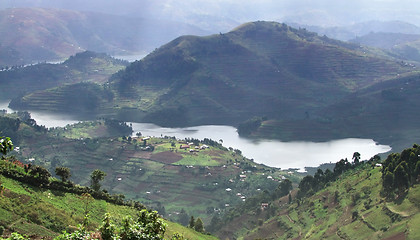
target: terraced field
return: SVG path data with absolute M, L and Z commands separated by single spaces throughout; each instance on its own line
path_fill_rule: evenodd
M 104 124 L 100 122 L 86 122 L 52 130 L 46 134 L 31 134 L 21 142 L 19 153 L 15 153 L 16 157 L 26 163 L 31 158 L 36 159 L 33 163 L 45 166 L 53 173 L 56 166 L 65 166 L 71 169 L 71 180 L 82 185 L 90 185 L 90 174 L 95 169 L 100 169 L 107 174 L 103 183 L 103 188 L 113 193 L 123 193 L 130 199 L 134 199 L 160 211 L 166 217 L 177 221 L 177 214 L 183 209 L 190 215 L 200 217 L 208 224 L 215 211 L 227 211 L 226 205 L 235 206 L 244 200 L 237 196 L 237 192 L 249 197 L 265 190 L 271 191 L 277 187 L 279 178 L 286 173 L 255 163 L 232 150 L 226 149 L 216 142 L 202 142 L 195 140 L 188 145 L 186 140 L 170 138 L 152 138 L 145 140 L 138 138 L 107 137 Z M 269 174 L 273 178 L 266 178 Z M 186 149 L 180 148 L 187 145 Z M 147 147 L 154 149 L 150 151 Z
M 226 226 L 219 231 L 218 236 L 241 236 L 241 239 L 254 239 L 258 237 L 282 239 L 291 239 L 304 237 L 308 239 L 417 239 L 419 235 L 418 225 L 420 213 L 419 205 L 420 199 L 420 188 L 417 183 L 401 198 L 393 200 L 386 199 L 382 196 L 381 171 L 380 167 L 373 167 L 368 165 L 347 172 L 324 189 L 310 197 L 288 203 L 287 196 L 269 203 L 276 211 L 273 217 L 262 211 L 256 211 L 257 206 L 253 209 L 248 209 L 247 213 L 236 217 Z M 255 219 L 259 219 L 259 226 L 255 227 Z M 294 193 L 292 191 L 292 198 L 296 199 Z

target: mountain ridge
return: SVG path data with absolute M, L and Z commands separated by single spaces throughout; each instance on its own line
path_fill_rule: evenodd
M 10 62 L 5 58 L 1 58 L 0 66 L 11 66 L 38 62 L 62 60 L 76 53 L 88 50 L 116 55 L 130 55 L 148 52 L 174 37 L 187 33 L 202 34 L 207 32 L 193 26 L 175 22 L 167 22 L 160 20 L 153 20 L 136 17 L 127 17 L 102 13 L 86 12 L 58 9 L 28 8 L 14 8 L 10 9 L 0 10 L 0 31 L 5 37 L 0 40 L 0 46 L 5 50 L 9 49 L 14 52 L 9 53 L 10 56 L 18 55 L 18 59 L 12 58 Z

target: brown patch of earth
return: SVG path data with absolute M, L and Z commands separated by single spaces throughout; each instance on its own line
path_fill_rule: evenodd
M 385 240 L 405 240 L 406 238 L 405 234 L 406 233 L 403 232 L 399 233 L 390 237 L 382 239 Z
M 126 154 L 130 157 L 128 158 L 137 158 L 146 159 L 150 159 L 150 158 L 152 155 L 152 153 L 148 151 L 139 151 L 141 150 L 135 151 L 134 150 L 129 152 Z
M 224 152 L 220 150 L 211 150 L 206 153 L 210 156 L 214 156 L 217 157 L 222 156 Z
M 171 164 L 180 161 L 183 157 L 179 154 L 172 152 L 162 152 L 158 153 L 151 155 L 150 160 L 151 160 L 159 162 L 166 164 Z

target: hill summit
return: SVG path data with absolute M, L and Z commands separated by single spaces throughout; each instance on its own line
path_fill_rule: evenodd
M 356 45 L 330 39 L 302 29 L 294 29 L 284 24 L 273 22 L 253 22 L 244 24 L 225 34 L 218 34 L 205 37 L 189 36 L 182 36 L 159 48 L 140 61 L 134 63 L 111 78 L 112 83 L 124 97 L 138 98 L 140 89 L 159 89 L 160 93 L 152 99 L 154 104 L 145 110 L 153 117 L 146 116 L 144 120 L 151 120 L 164 125 L 170 124 L 155 119 L 162 119 L 166 112 L 175 109 L 181 120 L 193 124 L 207 124 L 212 123 L 235 124 L 255 116 L 265 116 L 276 119 L 294 119 L 304 117 L 306 112 L 324 107 L 357 90 L 410 70 L 393 61 L 373 53 Z M 181 121 L 172 125 L 182 125 Z

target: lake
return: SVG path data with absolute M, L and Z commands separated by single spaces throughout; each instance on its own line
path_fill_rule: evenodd
M 276 140 L 253 140 L 240 137 L 236 131 L 236 128 L 229 126 L 217 126 L 213 125 L 182 128 L 164 128 L 153 124 L 145 123 L 132 123 L 134 133 L 141 132 L 143 136 L 174 136 L 181 139 L 186 138 L 193 138 L 200 139 L 209 138 L 217 141 L 222 140 L 224 146 L 241 150 L 244 156 L 249 158 L 253 158 L 255 162 L 262 163 L 268 166 L 276 167 L 284 169 L 291 168 L 298 168 L 302 170 L 306 167 L 316 167 L 323 163 L 334 163 L 347 157 L 350 161 L 354 152 L 359 152 L 362 159 L 368 159 L 376 154 L 387 152 L 391 150 L 390 146 L 378 144 L 371 139 L 360 139 L 352 138 L 328 141 L 329 142 L 308 142 L 304 141 L 290 142 L 283 142 Z
M 48 128 L 55 127 L 63 127 L 67 125 L 68 124 L 73 124 L 79 122 L 79 120 L 78 120 L 73 117 L 69 115 L 61 114 L 54 114 L 49 112 L 35 111 L 31 111 L 30 113 L 32 118 L 35 119 L 38 125 L 42 125 Z M 15 112 L 13 111 L 15 110 L 8 108 L 9 102 L 0 102 L 0 110 L 5 109 L 9 113 Z
M 179 139 L 188 138 L 193 138 L 200 139 L 209 138 L 217 141 L 222 140 L 225 147 L 230 147 L 241 150 L 244 156 L 254 159 L 255 162 L 264 164 L 268 166 L 285 169 L 292 168 L 298 168 L 302 170 L 306 167 L 316 167 L 323 163 L 334 163 L 347 157 L 350 161 L 355 151 L 361 153 L 361 159 L 368 159 L 376 154 L 387 152 L 391 150 L 390 146 L 378 144 L 371 139 L 357 139 L 353 138 L 336 140 L 325 142 L 308 142 L 304 141 L 292 142 L 283 142 L 276 140 L 252 140 L 239 137 L 234 127 L 228 126 L 220 126 L 212 125 L 183 128 L 166 128 L 148 123 L 132 123 L 133 131 L 133 136 L 137 132 L 141 132 L 143 136 L 174 136 Z M 69 124 L 80 122 L 71 116 L 60 114 L 54 114 L 36 111 L 31 111 L 32 118 L 36 120 L 37 124 L 49 127 L 63 127 Z M 14 111 L 8 108 L 8 103 L 0 103 L 0 109 L 6 109 L 9 113 Z

